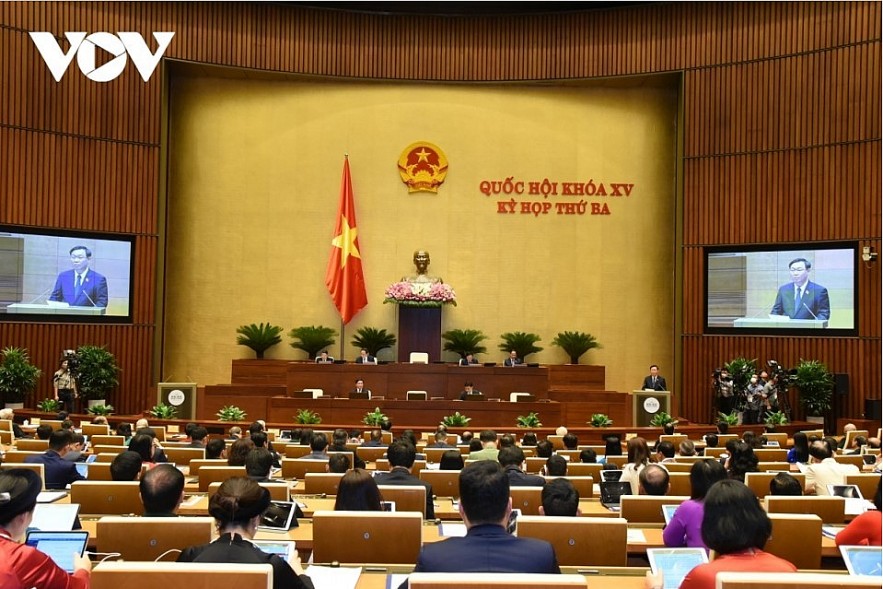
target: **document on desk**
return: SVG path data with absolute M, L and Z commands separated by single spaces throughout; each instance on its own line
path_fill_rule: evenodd
M 59 500 L 68 495 L 67 491 L 43 491 L 38 493 L 36 501 L 38 503 L 51 503 Z
M 355 589 L 362 571 L 362 567 L 331 567 L 311 565 L 305 572 L 309 576 L 313 583 L 315 589 Z
M 404 582 L 408 580 L 409 576 L 408 574 L 389 574 L 387 577 L 386 589 L 398 589 Z
M 646 543 L 647 541 L 645 536 L 642 530 L 633 528 L 627 528 L 627 543 Z
M 439 525 L 439 535 L 443 537 L 465 537 L 467 533 L 467 529 L 465 523 L 444 522 Z

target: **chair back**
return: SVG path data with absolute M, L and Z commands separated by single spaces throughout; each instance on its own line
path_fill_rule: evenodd
M 375 462 L 386 454 L 387 450 L 387 446 L 360 446 L 355 449 L 355 453 L 363 460 L 366 462 Z
M 18 450 L 25 451 L 44 452 L 48 450 L 48 440 L 34 439 L 26 439 L 22 438 L 15 441 L 15 448 Z
M 418 471 L 418 478 L 431 484 L 434 494 L 439 497 L 459 497 L 459 470 L 427 470 L 426 469 Z
M 539 508 L 542 504 L 541 497 L 542 487 L 510 487 L 510 496 L 512 500 L 512 509 L 521 509 L 522 515 L 539 515 Z
M 384 501 L 393 501 L 396 505 L 396 512 L 420 512 L 422 517 L 426 519 L 426 487 L 419 485 L 378 485 L 378 488 Z
M 678 474 L 689 474 L 695 461 L 677 461 L 675 462 L 667 462 L 663 465 L 670 474 L 680 473 Z
M 45 452 L 37 451 L 9 450 L 4 453 L 3 462 L 24 463 L 26 458 L 30 456 L 40 456 Z
M 781 448 L 786 448 L 788 443 L 788 434 L 784 432 L 769 432 L 763 434 L 767 439 L 768 442 L 777 442 Z
M 845 480 L 845 484 L 854 484 L 858 486 L 864 498 L 873 502 L 873 498 L 876 492 L 877 487 L 881 480 L 881 475 L 873 473 L 854 473 L 850 474 L 846 474 Z
M 211 484 L 215 482 L 222 482 L 233 477 L 242 477 L 247 476 L 245 466 L 226 466 L 203 466 L 199 469 L 198 482 L 198 490 L 201 492 L 207 492 Z
M 675 472 L 670 472 L 669 475 L 670 488 L 668 492 L 669 495 L 678 496 L 691 496 L 692 487 L 689 473 Z
M 126 515 L 130 514 L 139 515 L 143 514 L 143 506 L 140 498 L 138 481 L 127 482 L 107 481 L 77 481 L 71 484 L 70 495 L 70 502 L 80 504 L 80 514 L 101 515 Z
M 757 467 L 759 472 L 790 472 L 790 464 L 785 461 L 759 461 Z
M 538 474 L 545 465 L 548 459 L 544 457 L 531 456 L 525 458 L 525 472 L 531 474 Z
M 0 430 L 0 445 L 12 446 L 14 438 L 12 430 Z
M 591 476 L 596 481 L 600 481 L 603 468 L 603 464 L 595 463 L 591 463 L 569 462 L 567 468 L 568 476 Z
M 189 470 L 189 476 L 193 477 L 198 476 L 200 468 L 214 466 L 228 466 L 228 463 L 226 459 L 194 459 L 190 461 Z
M 662 505 L 678 505 L 684 501 L 688 500 L 690 496 L 677 496 L 671 495 L 661 496 L 639 495 L 623 495 L 621 498 L 621 517 L 627 520 L 629 524 L 664 523 L 664 519 L 662 511 Z
M 213 563 L 204 562 L 191 563 L 138 561 L 107 561 L 96 565 L 92 568 L 90 589 L 117 589 L 131 585 L 134 580 L 146 587 L 186 587 L 190 589 L 273 589 L 273 567 L 269 564 Z
M 722 454 L 726 453 L 726 448 L 720 445 L 716 447 L 705 447 L 704 454 L 706 458 L 710 458 L 719 459 Z
M 284 448 L 284 454 L 285 458 L 289 458 L 293 459 L 302 457 L 311 452 L 311 449 L 309 445 L 295 444 L 287 444 Z
M 366 564 L 370 563 L 415 564 L 421 547 L 423 518 L 416 512 L 350 512 L 316 511 L 313 515 L 313 560 L 316 564 L 333 562 Z
M 42 489 L 45 490 L 45 468 L 43 463 L 25 463 L 5 462 L 0 465 L 0 470 L 21 469 L 30 470 L 37 473 L 40 477 L 42 482 Z
M 409 357 L 409 362 L 412 364 L 428 364 L 429 360 L 429 354 L 426 352 L 410 352 Z
M 305 474 L 305 479 L 304 492 L 310 494 L 325 494 L 331 496 L 336 496 L 338 492 L 338 488 L 344 473 L 328 473 L 324 472 L 318 473 L 311 473 L 309 472 Z
M 103 446 L 125 446 L 125 440 L 124 436 L 105 434 L 97 434 L 89 437 L 90 446 L 102 445 Z
M 830 573 L 752 573 L 721 572 L 716 575 L 717 589 L 837 589 L 842 587 L 859 588 L 880 588 L 880 576 L 858 576 Z
M 864 465 L 863 456 L 856 454 L 851 454 L 849 455 L 835 455 L 834 458 L 837 463 L 842 464 L 847 464 L 856 466 L 860 472 Z
M 42 419 L 39 424 L 42 425 L 47 425 L 51 426 L 52 430 L 56 431 L 61 429 L 63 421 L 61 420 L 54 420 Z
M 105 516 L 98 520 L 96 528 L 97 534 L 97 551 L 105 553 L 119 552 L 121 559 L 128 561 L 154 561 L 164 553 L 173 549 L 182 550 L 190 546 L 196 546 L 211 543 L 214 524 L 214 517 L 184 517 L 170 518 Z M 179 553 L 173 552 L 164 557 L 163 560 L 176 560 Z
M 454 447 L 450 448 L 424 448 L 423 452 L 426 456 L 426 461 L 429 463 L 433 463 L 437 464 L 441 461 L 441 457 L 447 452 L 453 450 L 459 451 L 457 448 Z
M 779 473 L 771 472 L 748 472 L 745 476 L 745 483 L 757 497 L 761 499 L 770 494 L 770 482 Z M 795 472 L 790 474 L 798 481 L 801 489 L 805 489 L 805 474 Z
M 328 460 L 318 460 L 302 459 L 298 459 L 283 459 L 281 463 L 281 477 L 288 479 L 304 479 L 306 473 L 310 472 L 317 473 L 323 473 L 327 472 Z
M 672 443 L 676 451 L 678 450 L 680 443 L 688 439 L 688 436 L 685 434 L 663 434 L 659 436 L 659 442 L 667 441 Z
M 164 451 L 169 461 L 174 463 L 179 466 L 189 466 L 191 461 L 195 459 L 205 460 L 205 448 L 183 448 L 165 447 Z
M 825 496 L 776 496 L 768 495 L 764 498 L 768 514 L 779 513 L 814 514 L 820 517 L 823 523 L 842 525 L 845 520 L 845 499 L 841 497 Z
M 770 513 L 769 517 L 772 523 L 772 535 L 764 547 L 765 551 L 789 561 L 799 569 L 821 569 L 822 521 L 817 515 L 799 514 Z
M 91 451 L 96 454 L 102 453 L 115 455 L 128 450 L 128 447 L 125 445 L 118 445 L 96 444 L 92 444 Z
M 552 444 L 554 450 L 561 450 L 565 448 L 563 441 L 563 436 L 551 434 L 547 436 L 547 440 Z
M 99 435 L 110 435 L 110 429 L 108 425 L 104 424 L 91 424 L 87 423 L 82 425 L 81 430 L 82 430 L 82 434 L 88 437 L 90 442 L 94 436 Z
M 507 589 L 512 588 L 551 589 L 570 589 L 586 587 L 586 578 L 580 574 L 560 574 L 486 573 L 421 573 L 410 574 L 408 578 L 410 589 Z
M 118 454 L 119 453 L 99 453 L 95 452 L 96 456 L 95 462 L 112 463 Z
M 568 463 L 575 462 L 579 462 L 579 458 L 580 450 L 577 449 L 571 450 L 566 449 L 556 450 L 555 454 L 564 457 L 568 460 Z
M 560 477 L 552 476 L 546 476 L 544 477 L 547 482 L 551 481 L 557 478 L 561 478 L 569 481 L 578 492 L 580 500 L 593 498 L 594 494 L 594 484 L 595 479 L 591 477 L 572 476 L 569 475 Z
M 758 449 L 754 449 L 754 453 L 759 462 L 786 462 L 788 450 L 785 448 L 760 448 Z
M 605 461 L 609 464 L 614 464 L 620 469 L 622 469 L 628 461 L 628 457 L 625 455 L 618 455 L 616 456 L 607 456 Z
M 111 466 L 111 462 L 99 462 L 96 460 L 88 465 L 88 474 L 87 479 L 91 481 L 112 481 Z
M 375 462 L 375 467 L 376 471 L 380 472 L 389 471 L 390 467 L 389 464 L 389 460 L 386 458 L 378 458 Z M 412 466 L 411 471 L 414 472 L 418 472 L 423 469 L 426 469 L 427 465 L 427 460 L 416 460 Z
M 4 431 L 13 432 L 13 420 L 9 419 L 0 419 L 0 431 Z
M 270 493 L 270 497 L 272 501 L 284 501 L 286 502 L 290 500 L 290 492 L 288 484 L 284 482 L 258 482 L 259 486 L 266 488 Z M 207 489 L 209 498 L 215 494 L 216 494 L 222 483 L 223 482 L 212 482 Z
M 592 517 L 523 516 L 517 519 L 517 536 L 545 540 L 553 545 L 559 566 L 627 566 L 627 530 L 628 522 L 623 518 Z

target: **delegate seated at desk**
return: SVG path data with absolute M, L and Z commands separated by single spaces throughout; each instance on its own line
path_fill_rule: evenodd
M 319 364 L 329 363 L 334 363 L 334 358 L 330 356 L 326 350 L 324 350 L 315 358 L 315 363 L 321 363 Z
M 369 354 L 367 350 L 364 348 L 360 350 L 360 356 L 356 360 L 356 364 L 378 364 L 377 360 L 375 356 Z
M 350 392 L 350 396 L 357 395 L 367 394 L 370 401 L 371 395 L 371 390 L 364 387 L 364 383 L 363 379 L 357 379 L 355 382 L 355 387 Z
M 458 366 L 475 366 L 480 364 L 471 352 L 462 357 L 459 361 Z
M 460 393 L 459 398 L 461 401 L 466 399 L 468 395 L 482 395 L 482 392 L 474 390 L 473 382 L 468 381 L 464 383 L 464 390 Z
M 503 365 L 507 367 L 512 367 L 520 365 L 524 362 L 522 359 L 518 357 L 516 350 L 510 350 L 509 357 L 505 359 Z

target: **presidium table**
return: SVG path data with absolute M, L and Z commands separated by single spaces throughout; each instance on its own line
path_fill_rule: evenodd
M 433 426 L 446 416 L 458 411 L 471 417 L 470 427 L 514 426 L 517 416 L 534 411 L 548 427 L 568 423 L 586 423 L 594 413 L 603 413 L 624 426 L 632 424 L 630 393 L 605 390 L 605 367 L 589 365 L 562 365 L 509 367 L 480 365 L 465 367 L 443 363 L 421 364 L 396 363 L 369 365 L 351 363 L 327 364 L 264 359 L 260 360 L 232 360 L 231 384 L 208 385 L 197 390 L 197 420 L 212 420 L 220 407 L 236 404 L 252 418 L 263 418 L 274 423 L 291 423 L 296 410 L 309 409 L 318 413 L 325 424 L 358 424 L 366 413 L 379 407 L 398 426 Z M 485 401 L 460 401 L 459 396 L 465 381 L 473 382 L 475 390 L 483 392 Z M 348 394 L 359 377 L 373 394 L 370 400 L 349 399 Z M 407 400 L 407 391 L 426 391 L 427 400 Z M 512 392 L 529 393 L 528 401 L 510 402 Z M 323 397 L 315 398 L 304 389 L 321 389 Z

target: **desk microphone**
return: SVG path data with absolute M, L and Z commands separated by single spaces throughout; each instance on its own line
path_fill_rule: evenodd
M 805 309 L 812 315 L 813 319 L 819 320 L 818 319 L 818 317 L 812 311 L 804 301 L 802 304 Z
M 36 297 L 28 302 L 28 304 L 32 304 L 34 303 L 48 294 L 54 287 L 54 285 L 48 288 L 41 293 Z

